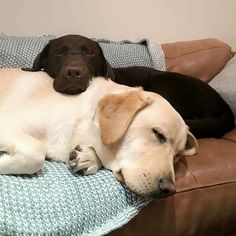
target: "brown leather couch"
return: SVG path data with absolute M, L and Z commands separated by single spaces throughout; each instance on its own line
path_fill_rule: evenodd
M 197 155 L 184 158 L 175 165 L 177 194 L 164 199 L 154 200 L 147 206 L 141 210 L 139 214 L 126 225 L 110 233 L 109 236 L 170 236 L 174 235 L 183 236 L 201 236 L 212 235 L 217 236 L 236 235 L 236 129 L 219 139 L 210 138 L 199 140 L 199 150 Z M 229 46 L 217 40 L 211 39 L 194 41 L 177 43 L 169 44 L 165 44 L 163 48 L 166 56 L 167 69 L 180 72 L 196 76 L 206 81 L 210 81 L 224 66 L 225 64 L 233 55 Z

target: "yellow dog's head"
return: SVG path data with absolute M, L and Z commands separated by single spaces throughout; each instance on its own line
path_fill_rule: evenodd
M 139 88 L 138 90 L 116 94 L 110 94 L 101 99 L 98 106 L 99 110 L 99 121 L 102 144 L 103 148 L 108 150 L 113 156 L 99 155 L 103 166 L 113 171 L 116 178 L 126 184 L 133 191 L 143 196 L 156 194 L 159 196 L 165 196 L 175 193 L 174 163 L 178 161 L 181 156 L 195 154 L 197 150 L 197 142 L 193 135 L 189 132 L 188 128 L 181 117 L 165 99 L 157 94 L 143 91 Z

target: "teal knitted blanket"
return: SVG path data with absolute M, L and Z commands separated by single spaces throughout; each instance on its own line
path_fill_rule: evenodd
M 115 180 L 111 172 L 106 170 L 101 170 L 95 175 L 87 176 L 75 175 L 71 173 L 66 165 L 62 163 L 46 162 L 42 171 L 32 176 L 6 176 L 0 175 L 0 235 L 51 235 L 64 236 L 79 235 L 83 236 L 94 235 L 103 235 L 120 226 L 126 223 L 137 214 L 141 207 L 145 206 L 149 201 L 149 199 L 144 199 L 131 192 L 124 186 Z
M 0 175 L 0 235 L 6 236 L 10 235 L 25 236 L 42 236 L 72 236 L 76 235 L 85 236 L 96 236 L 103 235 L 125 224 L 137 214 L 141 208 L 145 206 L 151 200 L 142 198 L 133 193 L 115 179 L 110 171 L 106 170 L 101 170 L 95 175 L 87 176 L 75 175 L 71 173 L 66 165 L 61 163 L 45 162 L 44 168 L 41 172 L 31 176 L 8 176 Z M 98 41 L 103 49 L 105 56 L 113 67 L 139 65 L 156 68 L 161 70 L 165 69 L 164 55 L 159 44 L 147 39 L 133 41 L 129 40 L 118 42 L 112 42 L 104 39 Z M 53 36 L 31 37 L 26 37 L 8 36 L 4 34 L 0 34 L 0 67 L 31 67 L 36 56 Z

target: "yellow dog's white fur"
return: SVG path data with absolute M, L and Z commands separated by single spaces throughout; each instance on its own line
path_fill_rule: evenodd
M 113 171 L 115 177 L 125 182 L 127 186 L 137 193 L 144 195 L 153 193 L 157 191 L 156 180 L 161 177 L 166 176 L 174 182 L 173 162 L 182 155 L 191 155 L 195 153 L 197 148 L 197 143 L 180 116 L 165 99 L 156 94 L 144 91 L 140 88 L 132 88 L 112 82 L 103 78 L 95 78 L 91 83 L 88 89 L 82 94 L 74 96 L 63 95 L 54 91 L 52 85 L 53 80 L 45 72 L 24 72 L 19 69 L 0 69 L 0 150 L 2 154 L 0 158 L 0 174 L 33 174 L 42 168 L 46 156 L 51 160 L 69 163 L 75 171 L 83 169 L 85 174 L 93 174 L 102 166 Z M 154 129 L 164 134 L 167 141 L 163 143 L 155 137 Z M 81 150 L 74 150 L 76 144 L 81 144 Z M 76 157 L 69 160 L 70 155 L 73 150 Z M 130 116 L 131 109 L 133 112 Z

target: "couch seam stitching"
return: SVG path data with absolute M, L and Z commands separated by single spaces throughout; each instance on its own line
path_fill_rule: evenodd
M 179 194 L 183 194 L 187 192 L 190 192 L 199 190 L 207 188 L 211 188 L 216 187 L 223 185 L 229 185 L 233 183 L 236 183 L 236 181 L 228 181 L 230 182 L 221 183 L 212 185 L 197 187 L 199 188 L 193 188 L 185 190 L 183 190 L 175 193 L 177 194 L 175 195 Z

